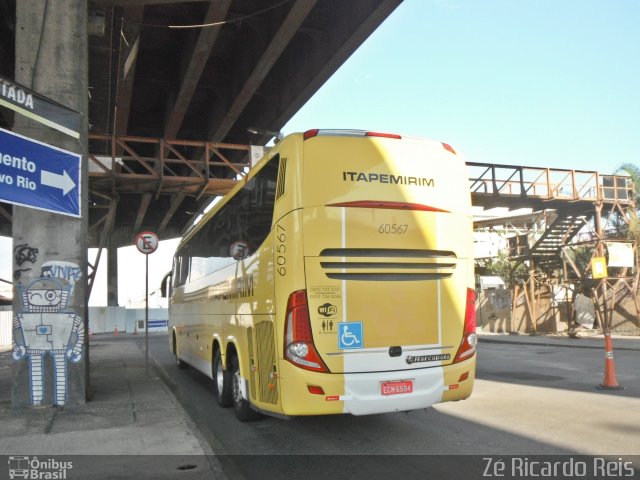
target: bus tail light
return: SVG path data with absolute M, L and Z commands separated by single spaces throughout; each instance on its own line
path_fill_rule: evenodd
M 454 154 L 455 155 L 457 155 L 456 151 L 453 148 L 453 147 L 446 143 L 443 142 L 441 143 L 444 149 Z
M 301 368 L 313 371 L 322 372 L 328 372 L 328 369 L 320 357 L 314 345 L 308 307 L 307 296 L 305 290 L 300 290 L 290 294 L 287 305 L 285 331 L 284 353 L 285 357 L 288 361 Z
M 320 131 L 319 129 L 310 129 L 312 130 L 308 130 L 303 133 L 303 139 L 306 140 L 310 139 L 318 135 Z
M 476 326 L 476 314 L 475 307 L 476 293 L 474 289 L 468 287 L 467 291 L 464 330 L 463 337 L 457 353 L 453 363 L 457 363 L 465 360 L 471 357 L 475 354 L 475 348 L 477 343 Z
M 366 132 L 366 136 L 369 137 L 392 138 L 393 139 L 403 139 L 400 135 L 388 133 L 378 132 Z
M 343 207 L 366 208 L 389 209 L 406 210 L 451 213 L 450 211 L 426 205 L 406 202 L 383 201 L 375 200 L 362 200 L 360 201 L 342 202 L 340 203 L 328 204 L 329 207 Z
M 397 134 L 388 133 L 372 131 L 352 130 L 324 129 L 312 129 L 304 132 L 303 135 L 303 139 L 308 140 L 317 136 L 324 135 L 330 136 L 351 137 L 374 137 L 396 139 L 402 139 L 402 136 Z

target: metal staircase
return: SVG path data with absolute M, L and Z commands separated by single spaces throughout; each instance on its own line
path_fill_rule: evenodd
M 588 221 L 589 214 L 584 212 L 579 213 L 573 212 L 569 213 L 562 212 L 558 212 L 558 216 L 553 223 L 551 223 L 530 250 L 529 258 L 542 269 L 550 269 L 562 267 L 561 247 L 569 243 Z

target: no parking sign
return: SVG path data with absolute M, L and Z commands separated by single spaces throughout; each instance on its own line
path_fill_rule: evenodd
M 145 231 L 137 235 L 135 242 L 137 248 L 142 254 L 148 255 L 156 251 L 158 247 L 158 238 L 156 234 L 152 232 Z

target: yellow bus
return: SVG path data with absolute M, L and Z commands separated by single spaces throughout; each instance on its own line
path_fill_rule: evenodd
M 260 412 L 278 416 L 343 414 L 360 415 L 425 408 L 439 402 L 465 399 L 471 394 L 475 375 L 475 299 L 472 250 L 472 222 L 468 177 L 463 159 L 448 144 L 390 134 L 348 130 L 312 130 L 286 136 L 184 237 L 175 254 L 170 297 L 170 346 L 180 368 L 190 365 L 213 379 L 214 394 L 220 406 L 233 406 L 240 421 L 255 419 Z

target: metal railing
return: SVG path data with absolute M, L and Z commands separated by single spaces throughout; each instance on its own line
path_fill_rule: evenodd
M 472 195 L 483 196 L 493 196 L 527 198 L 545 200 L 587 201 L 594 202 L 598 201 L 611 202 L 632 203 L 635 195 L 634 186 L 630 177 L 619 175 L 602 175 L 594 171 L 590 171 L 532 167 L 466 162 L 470 172 L 469 184 Z
M 217 143 L 200 141 L 178 140 L 129 136 L 113 136 L 98 134 L 90 134 L 89 139 L 93 146 L 105 151 L 105 155 L 89 154 L 89 176 L 93 179 L 94 190 L 109 187 L 109 179 L 114 185 L 113 189 L 138 192 L 155 187 L 156 193 L 186 191 L 199 197 L 204 193 L 213 194 L 226 193 L 236 181 L 233 177 L 244 176 L 246 167 L 250 166 L 249 152 L 251 147 L 247 145 Z M 232 152 L 241 152 L 242 161 L 231 160 Z M 214 169 L 219 169 L 218 173 L 226 171 L 223 175 L 214 176 Z

